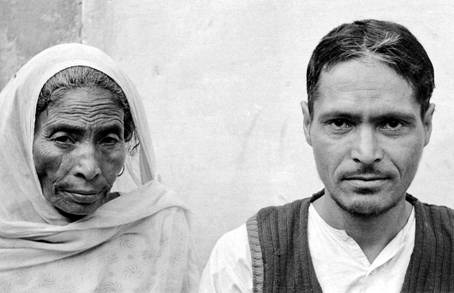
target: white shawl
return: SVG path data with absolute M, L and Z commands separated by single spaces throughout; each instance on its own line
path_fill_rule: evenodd
M 71 292 L 106 292 L 129 292 L 135 289 L 139 292 L 187 292 L 194 288 L 197 276 L 196 268 L 193 262 L 186 211 L 167 189 L 155 180 L 155 164 L 144 107 L 134 86 L 111 58 L 96 48 L 79 44 L 62 44 L 45 50 L 34 57 L 21 68 L 0 94 L 0 289 L 10 289 L 14 293 L 28 290 L 50 292 L 63 292 L 65 288 Z M 34 166 L 32 152 L 36 105 L 41 88 L 48 79 L 61 70 L 76 65 L 85 65 L 106 73 L 122 88 L 130 106 L 140 145 L 134 157 L 128 156 L 125 172 L 116 182 L 117 190 L 122 191 L 120 196 L 102 206 L 93 214 L 70 224 L 44 198 Z M 21 278 L 26 278 L 27 282 L 21 282 Z

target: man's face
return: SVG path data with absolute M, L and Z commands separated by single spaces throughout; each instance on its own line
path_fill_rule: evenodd
M 323 71 L 320 76 L 318 91 L 318 97 L 314 100 L 313 117 L 309 115 L 307 104 L 303 104 L 303 111 L 305 118 L 305 133 L 308 143 L 312 146 L 319 175 L 325 186 L 325 194 L 336 202 L 337 206 L 353 215 L 370 216 L 382 214 L 403 201 L 407 190 L 415 175 L 424 146 L 429 142 L 431 130 L 431 121 L 434 105 L 430 106 L 422 119 L 420 113 L 420 104 L 416 101 L 411 85 L 387 65 L 373 58 L 364 58 L 339 63 L 327 71 Z

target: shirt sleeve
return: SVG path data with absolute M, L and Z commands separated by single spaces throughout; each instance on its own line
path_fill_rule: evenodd
M 247 233 L 246 225 L 244 224 L 239 227 L 225 234 L 218 240 L 213 249 L 206 265 L 203 271 L 200 283 L 199 293 L 252 293 L 252 272 L 251 257 Z

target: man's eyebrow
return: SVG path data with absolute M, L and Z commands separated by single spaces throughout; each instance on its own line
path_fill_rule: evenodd
M 323 120 L 336 118 L 340 119 L 344 118 L 342 119 L 360 120 L 361 119 L 361 115 L 353 113 L 340 110 L 333 110 L 335 111 L 331 111 L 323 113 L 319 116 L 319 119 Z
M 390 111 L 392 112 L 387 112 L 372 118 L 373 121 L 381 121 L 385 120 L 394 119 L 403 120 L 408 122 L 412 122 L 416 121 L 416 116 L 413 114 L 408 113 L 399 111 Z
M 373 121 L 391 119 L 396 119 L 405 120 L 411 122 L 415 121 L 416 119 L 415 115 L 407 112 L 399 111 L 393 110 L 395 111 L 388 111 L 380 113 L 373 115 L 370 119 Z M 328 111 L 330 112 L 323 113 L 319 116 L 321 120 L 336 118 L 342 118 L 356 120 L 361 120 L 363 116 L 357 113 L 348 112 L 340 110 Z

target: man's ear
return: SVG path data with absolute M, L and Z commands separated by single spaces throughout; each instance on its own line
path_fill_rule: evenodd
M 301 103 L 301 107 L 304 119 L 303 124 L 304 122 L 303 128 L 304 126 L 304 132 L 307 143 L 311 146 L 312 146 L 310 132 L 310 128 L 312 120 L 312 118 L 309 112 L 308 103 L 303 101 Z
M 429 143 L 431 135 L 432 129 L 432 119 L 435 108 L 435 104 L 431 103 L 430 103 L 428 108 L 425 113 L 423 117 L 423 124 L 425 132 L 425 140 L 424 144 L 425 146 Z

